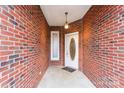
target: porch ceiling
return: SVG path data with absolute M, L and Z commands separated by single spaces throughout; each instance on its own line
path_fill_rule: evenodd
M 89 9 L 91 6 L 92 5 L 41 5 L 41 8 L 45 17 L 47 21 L 50 26 L 63 26 L 65 22 L 65 14 L 63 13 L 68 12 L 69 13 L 68 16 L 68 22 L 70 23 L 77 20 L 82 18 Z

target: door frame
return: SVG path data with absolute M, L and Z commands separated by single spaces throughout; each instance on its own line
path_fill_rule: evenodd
M 65 58 L 64 63 L 64 67 L 66 63 L 66 41 L 67 43 L 66 39 L 68 35 L 73 35 L 77 34 L 77 41 L 78 39 L 77 44 L 78 42 L 77 49 L 78 51 L 77 56 L 78 64 L 77 71 L 79 68 L 79 32 L 73 32 L 69 33 L 66 33 L 65 36 L 65 45 L 64 46 L 65 48 L 64 53 L 65 51 L 64 56 L 65 56 L 64 60 Z

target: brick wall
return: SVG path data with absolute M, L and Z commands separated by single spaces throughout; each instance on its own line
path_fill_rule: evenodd
M 39 6 L 0 6 L 0 86 L 3 87 L 36 87 L 39 81 L 47 68 L 48 64 L 48 51 L 49 53 L 48 46 L 48 35 L 47 30 L 48 32 L 48 26 L 46 21 Z
M 84 72 L 87 76 L 93 83 L 96 87 L 124 87 L 124 6 L 92 6 L 92 7 L 87 13 L 83 19 L 83 35 L 82 33 L 83 39 L 83 50 L 84 55 L 83 66 L 83 70 Z

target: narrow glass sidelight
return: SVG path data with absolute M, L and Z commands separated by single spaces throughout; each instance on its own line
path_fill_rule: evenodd
M 59 31 L 51 31 L 51 60 L 59 60 Z
M 70 54 L 71 60 L 74 60 L 75 58 L 76 49 L 75 40 L 73 37 L 70 42 Z

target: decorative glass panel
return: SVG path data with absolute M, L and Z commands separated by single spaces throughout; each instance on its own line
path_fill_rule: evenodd
M 76 47 L 74 38 L 72 38 L 70 42 L 70 55 L 72 60 L 74 60 L 76 51 Z
M 59 60 L 59 32 L 57 31 L 52 31 L 51 34 L 51 60 Z
M 55 59 L 58 55 L 56 50 L 58 50 L 57 41 L 57 33 L 53 33 L 53 56 Z

